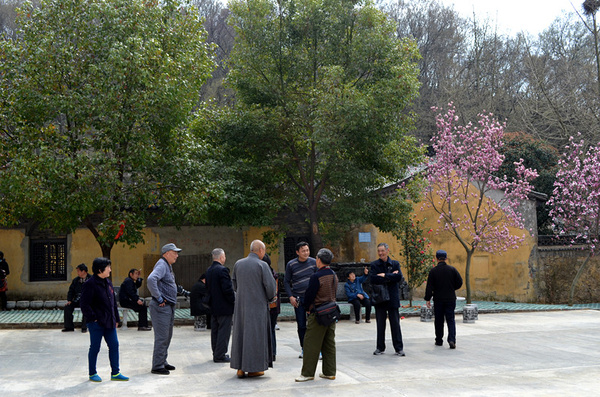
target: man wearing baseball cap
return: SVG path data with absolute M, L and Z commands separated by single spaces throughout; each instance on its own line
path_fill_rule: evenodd
M 176 368 L 167 362 L 168 350 L 173 332 L 175 309 L 177 301 L 177 286 L 172 266 L 176 261 L 181 250 L 173 243 L 165 244 L 161 249 L 161 257 L 157 262 L 147 280 L 147 287 L 152 296 L 152 299 L 149 305 L 154 333 L 154 347 L 151 372 L 155 374 L 163 375 L 167 375 Z
M 444 319 L 446 320 L 448 331 L 448 342 L 451 350 L 456 348 L 456 330 L 455 319 L 456 297 L 455 290 L 459 289 L 463 283 L 462 277 L 456 269 L 446 263 L 447 257 L 446 251 L 439 249 L 436 253 L 436 258 L 438 262 L 437 266 L 430 270 L 428 277 L 425 295 L 425 299 L 428 308 L 432 307 L 430 301 L 433 296 L 434 304 L 435 346 L 443 346 L 444 326 Z

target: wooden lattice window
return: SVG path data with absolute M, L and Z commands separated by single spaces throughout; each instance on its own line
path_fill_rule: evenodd
M 40 239 L 40 240 L 30 240 L 30 281 L 62 281 L 67 280 L 67 243 L 66 239 Z

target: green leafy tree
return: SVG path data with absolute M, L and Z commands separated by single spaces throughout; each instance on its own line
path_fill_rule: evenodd
M 431 242 L 427 235 L 432 232 L 431 228 L 426 234 L 422 227 L 423 221 L 416 218 L 416 214 L 413 214 L 403 225 L 398 231 L 394 232 L 395 237 L 402 241 L 404 262 L 405 260 L 406 279 L 409 289 L 409 296 L 410 306 L 412 306 L 413 298 L 413 290 L 423 284 L 427 279 L 429 272 L 433 267 L 434 263 L 433 256 L 431 249 Z
M 221 204 L 221 208 L 244 208 L 248 218 L 265 222 L 283 208 L 302 214 L 309 224 L 313 249 L 322 246 L 324 237 L 331 240 L 352 225 L 375 220 L 384 222 L 395 215 L 395 206 L 373 192 L 391 182 L 420 160 L 422 153 L 408 133 L 413 125 L 413 117 L 406 109 L 418 92 L 417 50 L 414 41 L 396 39 L 396 26 L 369 1 L 297 0 L 256 0 L 250 2 L 235 0 L 229 3 L 231 24 L 237 29 L 237 40 L 231 55 L 229 80 L 235 90 L 238 102 L 235 108 L 215 113 L 215 127 L 205 131 L 220 150 L 221 176 L 231 182 L 227 200 Z
M 183 221 L 201 217 L 212 186 L 202 178 L 201 165 L 205 158 L 206 149 L 181 128 L 197 101 L 202 83 L 208 78 L 213 67 L 210 48 L 205 41 L 205 31 L 196 12 L 173 0 L 158 1 L 130 0 L 82 0 L 58 1 L 44 0 L 39 8 L 28 5 L 21 9 L 17 21 L 19 39 L 2 42 L 0 49 L 0 115 L 2 162 L 0 181 L 0 222 L 7 227 L 23 220 L 42 229 L 69 232 L 84 224 L 98 241 L 104 256 L 109 257 L 114 243 L 119 242 L 133 245 L 144 240 L 142 232 L 150 209 L 159 209 L 157 221 Z

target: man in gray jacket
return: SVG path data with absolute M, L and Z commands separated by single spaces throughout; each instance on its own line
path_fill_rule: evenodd
M 177 301 L 177 286 L 175 282 L 175 277 L 172 266 L 176 261 L 181 250 L 174 243 L 170 243 L 163 246 L 161 250 L 162 255 L 155 265 L 153 271 L 148 277 L 147 282 L 147 286 L 152 296 L 152 300 L 150 303 L 150 310 L 154 334 L 154 346 L 152 366 L 151 372 L 155 374 L 166 375 L 176 368 L 167 362 L 168 350 L 173 332 L 175 308 Z
M 266 252 L 264 243 L 259 240 L 255 240 L 251 243 L 249 256 L 239 260 L 234 265 L 232 277 L 233 288 L 237 293 L 234 312 L 230 367 L 237 370 L 237 377 L 252 377 L 264 375 L 264 371 L 273 366 L 272 346 L 270 322 L 269 303 L 276 296 L 276 284 L 269 266 L 262 259 Z

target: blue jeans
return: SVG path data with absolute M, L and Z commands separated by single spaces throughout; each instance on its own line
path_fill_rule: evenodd
M 96 322 L 92 322 L 87 324 L 90 337 L 90 346 L 88 355 L 89 373 L 90 376 L 97 373 L 96 366 L 98 354 L 100 350 L 102 338 L 105 340 L 109 351 L 109 359 L 111 367 L 111 375 L 115 375 L 120 372 L 119 365 L 119 345 L 116 328 L 105 328 L 101 326 Z
M 452 342 L 456 343 L 456 334 L 455 315 L 456 301 L 448 302 L 440 302 L 434 301 L 433 309 L 435 318 L 434 323 L 436 339 L 436 343 L 440 344 L 443 343 L 444 329 L 444 320 L 445 318 L 448 328 L 448 343 Z
M 297 325 L 297 329 L 300 345 L 303 349 L 304 343 L 304 337 L 306 332 L 307 326 L 307 322 L 306 311 L 302 304 L 300 304 L 299 307 L 295 308 L 295 313 Z

